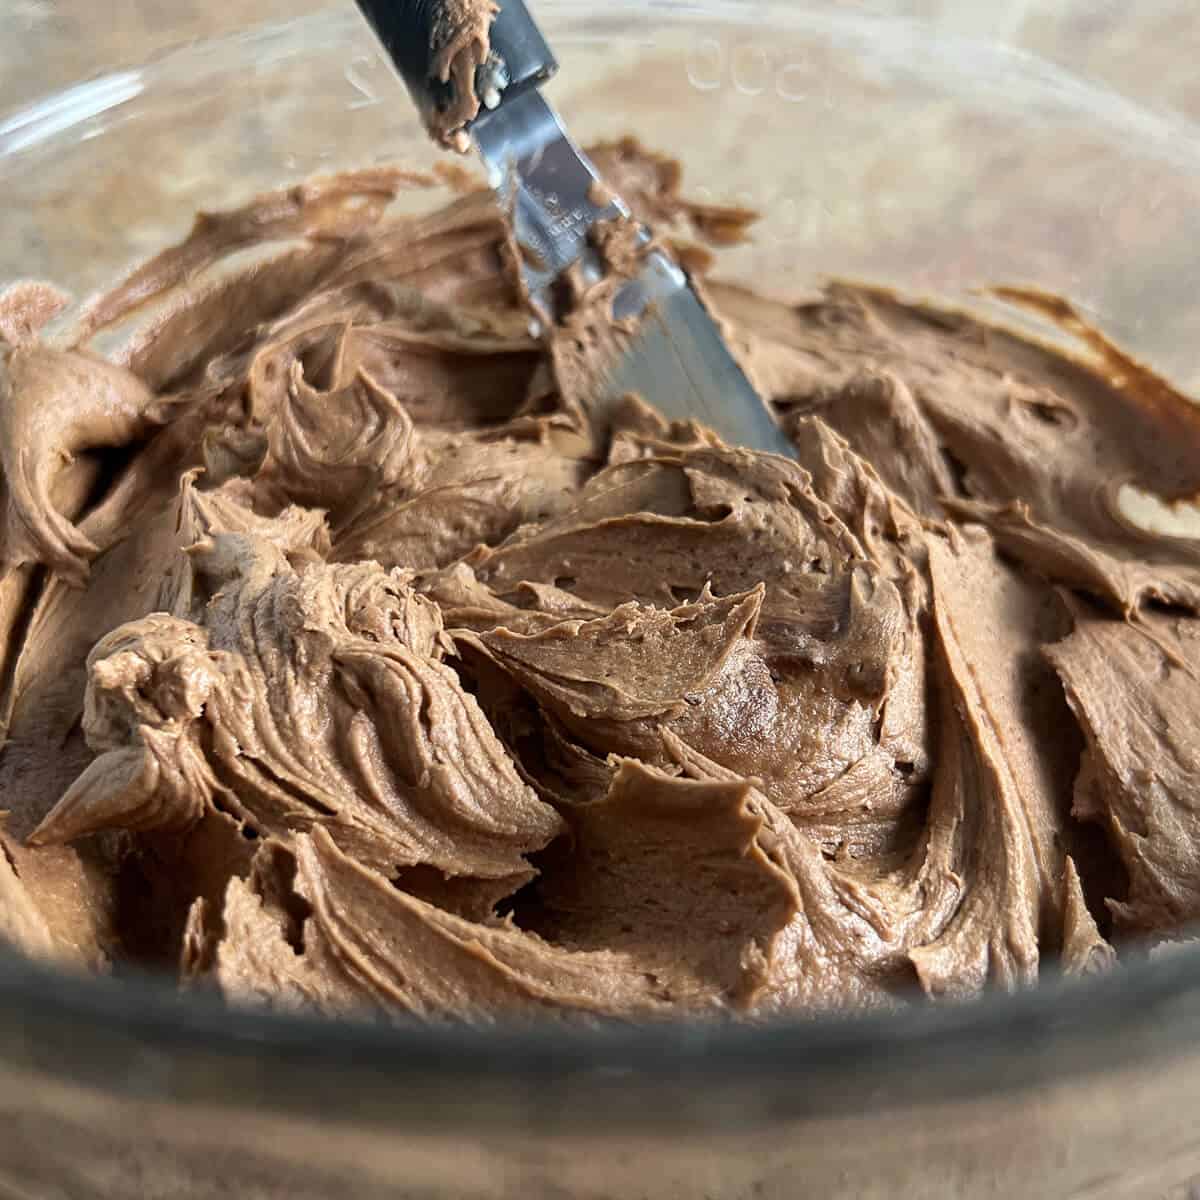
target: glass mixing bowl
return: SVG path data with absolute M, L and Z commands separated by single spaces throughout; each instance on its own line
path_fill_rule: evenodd
M 597 1199 L 1024 1196 L 1190 1200 L 1200 1194 L 1200 1152 L 1192 1116 L 1200 1096 L 1200 954 L 1186 947 L 1084 986 L 1050 978 L 1032 992 L 891 1015 L 803 1018 L 756 1028 L 673 1027 L 619 1032 L 386 1028 L 230 1011 L 203 997 L 181 998 L 153 978 L 80 979 L 0 956 L 0 1195 L 25 1198 L 321 1197 Z M 1200 264 L 1200 132 L 1161 103 L 1173 80 L 1194 75 L 1187 6 L 1156 5 L 1158 58 L 1142 72 L 1154 104 L 1130 100 L 1120 58 L 1129 10 L 1106 2 L 1044 6 L 877 0 L 860 3 L 579 3 L 539 0 L 536 12 L 564 65 L 551 93 L 581 138 L 637 132 L 684 159 L 693 195 L 755 206 L 765 215 L 753 242 L 724 256 L 722 271 L 777 294 L 801 296 L 825 273 L 865 277 L 990 307 L 973 289 L 988 282 L 1033 283 L 1070 294 L 1089 317 L 1186 386 L 1200 387 L 1196 269 Z M 192 214 L 311 173 L 395 158 L 419 166 L 434 156 L 366 29 L 349 6 L 221 40 L 197 43 L 0 114 L 0 278 L 46 277 L 86 295 L 188 229 Z M 1019 20 L 1026 50 L 1005 47 Z

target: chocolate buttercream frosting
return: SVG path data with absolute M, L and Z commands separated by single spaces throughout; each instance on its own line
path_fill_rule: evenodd
M 479 113 L 483 103 L 477 92 L 477 70 L 487 64 L 491 55 L 491 26 L 500 9 L 497 0 L 444 0 L 435 7 L 430 40 L 430 69 L 433 79 L 446 86 L 447 102 L 444 108 L 429 108 L 425 114 L 428 131 L 436 142 L 464 153 L 470 148 L 470 140 L 465 128 Z
M 439 1020 L 765 1017 L 789 1010 L 889 1006 L 1027 985 L 1054 963 L 1076 975 L 1112 970 L 1137 937 L 1168 941 L 1200 913 L 1200 540 L 1152 534 L 1127 515 L 1120 498 L 1130 484 L 1177 504 L 1200 488 L 1200 410 L 1048 296 L 1009 292 L 1077 341 L 1071 353 L 879 288 L 839 282 L 796 304 L 697 278 L 734 350 L 794 441 L 794 461 L 725 445 L 702 426 L 664 423 L 647 395 L 596 411 L 593 376 L 630 331 L 608 319 L 612 286 L 573 281 L 562 326 L 540 333 L 523 299 L 512 233 L 488 191 L 469 191 L 417 218 L 388 215 L 396 192 L 432 181 L 383 167 L 313 182 L 198 218 L 194 230 L 58 329 L 65 298 L 44 284 L 18 284 L 0 296 L 0 504 L 0 935 L 27 953 L 98 972 L 149 963 L 241 1002 Z M 753 214 L 687 203 L 675 165 L 628 140 L 593 150 L 607 180 L 702 273 L 711 256 L 681 240 L 736 241 Z M 446 37 L 447 72 L 478 58 L 489 5 Z M 610 230 L 601 246 L 617 274 L 636 268 Z

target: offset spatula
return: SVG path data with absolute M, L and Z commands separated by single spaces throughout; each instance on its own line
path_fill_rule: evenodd
M 601 271 L 587 235 L 597 222 L 630 215 L 625 203 L 598 185 L 597 169 L 568 137 L 562 123 L 538 89 L 557 72 L 557 62 L 521 0 L 502 0 L 491 28 L 491 56 L 475 71 L 475 90 L 483 105 L 466 127 L 488 169 L 491 183 L 514 214 L 516 238 L 529 251 L 522 266 L 531 297 L 546 312 L 553 314 L 552 284 L 565 269 L 578 262 L 585 275 Z M 718 328 L 695 294 L 684 272 L 660 249 L 648 253 L 641 274 L 623 287 L 613 302 L 614 318 L 641 317 L 637 334 L 604 381 L 604 393 L 614 400 L 635 391 L 670 419 L 702 421 L 729 443 L 791 456 L 793 449 L 723 341 Z M 436 78 L 431 47 L 442 0 L 356 0 L 404 80 L 421 114 L 444 112 L 455 101 L 454 84 Z

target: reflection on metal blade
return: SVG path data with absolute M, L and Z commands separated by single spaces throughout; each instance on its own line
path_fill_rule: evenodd
M 792 448 L 724 343 L 717 326 L 688 284 L 687 277 L 665 254 L 651 253 L 640 276 L 621 289 L 614 301 L 615 318 L 645 316 L 626 354 L 605 381 L 608 396 L 614 400 L 634 391 L 672 420 L 696 420 L 711 427 L 727 442 L 790 456 Z M 474 121 L 472 132 L 495 189 L 513 216 L 515 235 L 524 252 L 522 267 L 531 296 L 544 312 L 552 312 L 550 286 L 565 268 L 579 261 L 596 263 L 587 237 L 595 222 L 630 215 L 627 205 L 604 190 L 595 167 L 571 141 L 556 114 L 535 89 L 513 98 Z
M 525 265 L 526 281 L 534 297 L 544 302 L 549 284 L 588 251 L 588 232 L 597 221 L 630 215 L 622 202 L 594 203 L 600 181 L 595 168 L 568 138 L 557 116 L 537 91 L 528 91 L 476 121 L 471 129 L 494 187 L 513 215 L 516 238 L 528 253 Z
M 793 449 L 726 346 L 717 326 L 688 284 L 682 272 L 663 255 L 651 254 L 641 278 L 629 286 L 643 289 L 645 317 L 627 351 L 606 381 L 608 394 L 616 399 L 628 392 L 637 392 L 670 420 L 696 420 L 712 428 L 725 442 L 792 457 Z

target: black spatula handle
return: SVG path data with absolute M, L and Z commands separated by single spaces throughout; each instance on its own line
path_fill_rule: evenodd
M 433 70 L 432 34 L 445 0 L 357 0 L 358 6 L 377 34 L 384 48 L 405 82 L 419 110 L 423 112 L 444 110 L 453 98 L 453 84 L 440 81 Z M 556 72 L 558 64 L 522 0 L 500 0 L 500 8 L 492 24 L 490 38 L 492 52 L 501 67 L 501 102 L 545 81 Z

